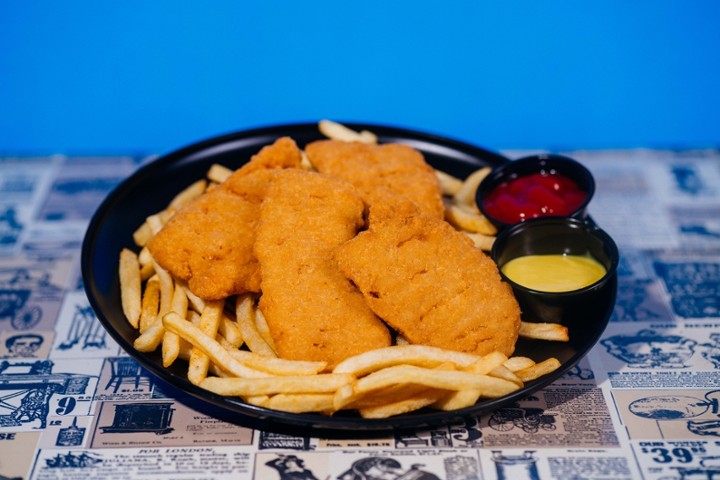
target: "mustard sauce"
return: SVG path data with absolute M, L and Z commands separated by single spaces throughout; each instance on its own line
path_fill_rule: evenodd
M 590 285 L 601 279 L 606 273 L 605 267 L 596 260 L 590 256 L 555 254 L 547 255 L 530 255 L 516 258 L 511 260 L 502 267 L 503 273 L 514 282 L 534 290 L 549 292 L 563 292 L 576 290 Z

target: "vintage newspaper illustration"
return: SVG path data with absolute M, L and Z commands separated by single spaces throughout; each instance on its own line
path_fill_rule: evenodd
M 87 222 L 107 194 L 142 163 L 136 156 L 0 158 L 0 196 L 0 478 L 45 479 L 130 479 L 135 478 L 305 480 L 408 479 L 491 480 L 608 479 L 678 480 L 720 478 L 720 152 L 711 149 L 682 151 L 642 150 L 560 152 L 584 162 L 596 177 L 597 191 L 589 211 L 594 221 L 613 236 L 621 249 L 616 305 L 605 332 L 591 351 L 561 378 L 531 395 L 479 416 L 424 429 L 408 428 L 370 435 L 351 432 L 328 435 L 312 430 L 257 430 L 206 403 L 168 386 L 120 348 L 98 322 L 83 290 L 78 259 Z

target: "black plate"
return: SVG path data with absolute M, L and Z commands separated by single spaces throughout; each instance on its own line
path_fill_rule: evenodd
M 518 391 L 498 399 L 481 401 L 472 407 L 452 412 L 425 410 L 386 419 L 364 419 L 351 412 L 328 416 L 317 414 L 291 414 L 248 405 L 236 398 L 223 397 L 196 387 L 186 379 L 186 362 L 178 361 L 168 370 L 162 366 L 160 353 L 145 354 L 135 351 L 132 346 L 137 333 L 124 318 L 121 307 L 117 266 L 119 252 L 124 247 L 135 248 L 131 233 L 139 227 L 147 216 L 165 208 L 174 195 L 194 181 L 204 177 L 211 163 L 219 163 L 235 169 L 243 164 L 263 146 L 271 143 L 280 136 L 291 136 L 302 147 L 309 142 L 323 138 L 315 123 L 274 126 L 235 133 L 197 143 L 164 156 L 141 168 L 119 185 L 103 202 L 90 222 L 82 248 L 82 272 L 85 289 L 91 305 L 101 322 L 118 344 L 148 370 L 169 384 L 197 399 L 202 404 L 240 419 L 248 419 L 261 428 L 280 426 L 311 428 L 332 431 L 372 432 L 401 428 L 424 428 L 460 422 L 468 417 L 478 415 L 517 401 L 557 379 L 575 365 L 595 344 L 606 326 L 615 302 L 615 288 L 597 304 L 588 305 L 583 328 L 570 330 L 570 343 L 518 340 L 516 355 L 528 356 L 538 361 L 554 356 L 562 362 L 562 367 L 551 374 L 529 383 Z M 509 160 L 499 154 L 468 144 L 424 133 L 385 126 L 347 123 L 349 127 L 357 130 L 366 129 L 376 133 L 381 143 L 400 142 L 408 144 L 421 151 L 432 166 L 462 178 L 483 165 L 495 166 Z

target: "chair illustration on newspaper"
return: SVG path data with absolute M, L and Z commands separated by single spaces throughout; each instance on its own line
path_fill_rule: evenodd
M 76 305 L 75 310 L 66 339 L 57 347 L 61 350 L 67 350 L 71 349 L 77 345 L 82 350 L 92 348 L 101 349 L 106 347 L 106 331 L 100 322 L 98 322 L 92 309 L 90 306 L 82 306 Z
M 110 378 L 104 389 L 107 390 L 112 389 L 113 393 L 117 393 L 125 385 L 134 390 L 138 390 L 142 387 L 151 390 L 153 385 L 153 378 L 140 364 L 130 357 L 108 358 L 111 368 L 111 373 Z

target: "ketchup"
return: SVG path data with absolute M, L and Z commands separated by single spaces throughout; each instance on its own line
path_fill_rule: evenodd
M 582 191 L 574 181 L 560 174 L 547 172 L 542 172 L 518 177 L 501 183 L 490 192 L 483 201 L 483 207 L 488 214 L 504 223 L 511 224 L 542 216 L 568 216 L 584 203 L 587 197 L 586 193 Z

